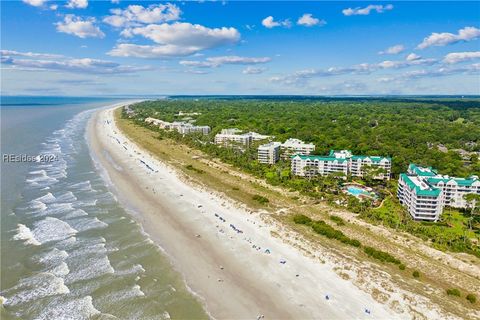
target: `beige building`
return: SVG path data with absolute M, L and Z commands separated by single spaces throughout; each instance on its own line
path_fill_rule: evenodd
M 260 163 L 267 164 L 273 164 L 277 162 L 279 160 L 280 156 L 280 149 L 281 143 L 279 142 L 272 142 L 258 146 L 258 156 L 257 158 Z

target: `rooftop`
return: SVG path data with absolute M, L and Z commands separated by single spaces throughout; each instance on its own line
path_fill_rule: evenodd
M 279 142 L 268 142 L 270 143 L 263 144 L 258 147 L 259 149 L 264 148 L 278 147 L 282 144 Z
M 420 176 L 428 177 L 429 176 L 434 176 L 438 175 L 437 171 L 431 167 L 423 167 L 417 166 L 417 165 L 412 163 L 411 165 L 410 163 L 408 170 Z
M 314 144 L 310 143 L 305 143 L 304 141 L 294 138 L 289 138 L 282 144 L 285 146 L 292 146 L 301 145 L 305 145 L 313 147 L 315 147 Z
M 434 185 L 436 185 L 442 182 L 445 184 L 450 183 L 454 183 L 460 186 L 472 186 L 474 182 L 480 181 L 475 177 L 471 177 L 467 179 L 461 178 L 457 178 L 445 176 L 438 176 L 434 177 L 431 177 L 427 179 L 428 182 Z
M 344 162 L 348 161 L 348 159 L 342 158 L 337 158 L 329 156 L 325 156 L 309 155 L 302 155 L 296 154 L 298 155 L 293 155 L 291 158 L 299 157 L 304 160 L 309 160 L 316 161 L 314 160 L 322 161 L 326 161 L 331 162 L 335 161 L 340 162 Z
M 423 196 L 427 196 L 436 197 L 440 195 L 441 191 L 440 189 L 433 187 L 419 176 L 402 173 L 403 174 L 400 174 L 401 179 L 405 182 L 410 190 L 414 190 L 417 195 Z

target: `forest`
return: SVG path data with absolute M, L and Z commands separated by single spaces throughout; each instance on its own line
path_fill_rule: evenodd
M 174 116 L 180 111 L 202 113 L 195 117 L 196 125 L 209 125 L 212 129 L 210 139 L 223 128 L 235 127 L 239 129 L 275 136 L 275 140 L 283 142 L 289 138 L 296 138 L 316 144 L 315 154 L 326 154 L 331 149 L 350 149 L 355 154 L 389 156 L 393 158 L 392 172 L 395 176 L 405 171 L 410 162 L 436 168 L 442 173 L 454 176 L 464 177 L 474 174 L 480 175 L 480 163 L 477 156 L 480 151 L 480 100 L 422 99 L 366 99 L 318 98 L 286 99 L 233 99 L 211 98 L 169 99 L 144 102 L 134 106 L 139 119 L 150 116 L 172 121 L 184 118 Z

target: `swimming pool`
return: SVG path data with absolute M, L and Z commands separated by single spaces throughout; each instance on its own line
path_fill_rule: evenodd
M 356 197 L 358 197 L 361 195 L 363 195 L 371 197 L 373 196 L 373 193 L 371 192 L 369 192 L 361 188 L 353 186 L 349 186 L 347 189 L 347 192 Z

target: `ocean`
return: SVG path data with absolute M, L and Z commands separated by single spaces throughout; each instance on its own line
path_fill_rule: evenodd
M 141 227 L 117 201 L 100 175 L 89 153 L 85 135 L 87 122 L 95 109 L 118 102 L 112 99 L 47 97 L 1 97 L 1 120 L 1 275 L 1 319 L 203 319 L 208 317 L 196 296 L 190 292 L 161 249 L 150 240 Z M 7 154 L 40 157 L 43 162 L 6 162 L 3 157 Z

